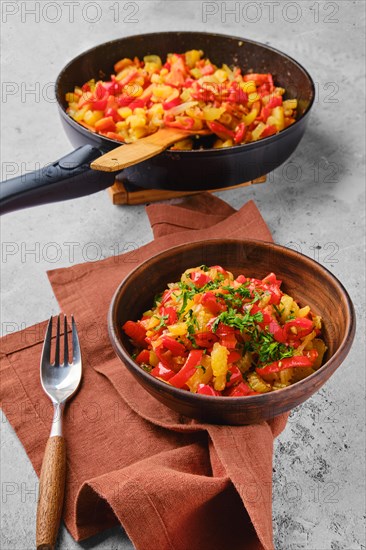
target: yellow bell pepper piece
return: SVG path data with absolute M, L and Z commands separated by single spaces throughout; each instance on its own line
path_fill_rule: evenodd
M 286 110 L 293 110 L 297 108 L 297 100 L 295 99 L 291 99 L 283 101 L 283 108 Z
M 134 129 L 140 127 L 144 127 L 146 124 L 146 117 L 139 115 L 130 115 L 126 120 L 126 122 L 130 125 L 131 129 Z
M 307 316 L 310 312 L 310 307 L 308 306 L 306 306 L 298 310 L 297 317 L 298 317 L 302 318 Z
M 179 323 L 172 325 L 168 326 L 168 329 L 171 334 L 177 336 L 182 336 L 186 334 L 187 332 L 187 324 L 185 323 Z
M 257 103 L 254 103 L 251 110 L 248 114 L 243 117 L 243 122 L 248 126 L 255 120 L 258 115 L 260 110 L 260 106 L 259 102 L 255 102 Z
M 150 351 L 149 356 L 149 361 L 150 365 L 155 366 L 159 363 L 159 360 L 155 352 L 154 351 Z
M 117 110 L 118 114 L 124 119 L 125 119 L 132 115 L 132 110 L 128 107 L 122 107 Z
M 89 110 L 89 105 L 86 105 L 80 109 L 75 113 L 73 117 L 74 119 L 75 120 L 79 122 L 84 120 L 85 113 Z
M 78 103 L 80 96 L 77 94 L 70 92 L 68 94 L 67 92 L 65 97 L 67 102 L 70 103 Z
M 267 124 L 271 125 L 275 125 L 278 131 L 285 129 L 284 110 L 282 106 L 279 106 L 272 109 L 272 113 L 270 117 L 268 117 L 267 122 Z
M 105 112 L 101 111 L 95 111 L 87 110 L 84 116 L 84 121 L 91 126 L 94 126 L 96 122 L 102 118 L 103 118 Z
M 202 384 L 207 384 L 211 381 L 213 374 L 211 363 L 211 359 L 208 355 L 203 355 L 201 362 L 201 367 L 197 369 L 195 373 L 187 382 L 187 384 L 192 392 L 196 392 L 199 384 L 204 383 Z
M 265 393 L 271 391 L 271 386 L 264 381 L 262 377 L 257 374 L 256 372 L 251 372 L 253 373 L 249 373 L 247 379 L 250 386 L 254 391 L 261 393 Z
M 248 81 L 246 82 L 240 82 L 239 85 L 242 90 L 249 95 L 249 94 L 253 93 L 257 93 L 257 89 L 256 85 L 254 81 Z
M 252 137 L 254 142 L 255 141 L 259 139 L 262 133 L 266 126 L 265 124 L 261 122 L 256 127 L 252 132 Z
M 215 378 L 214 383 L 214 388 L 219 391 L 221 391 L 225 388 L 226 382 L 226 376 L 228 369 L 228 363 L 227 359 L 229 352 L 227 348 L 216 342 L 213 347 L 211 354 L 211 363 L 213 374 Z
M 185 53 L 185 54 L 186 63 L 191 70 L 195 67 L 196 62 L 198 62 L 201 58 L 203 54 L 203 50 L 190 50 Z
M 225 111 L 225 108 L 204 107 L 203 110 L 204 119 L 208 121 L 218 120 Z
M 161 58 L 157 55 L 148 55 L 143 58 L 145 64 L 151 64 L 155 65 L 159 70 L 162 66 L 162 63 Z
M 219 69 L 215 71 L 214 75 L 220 83 L 222 83 L 228 79 L 228 73 L 225 71 L 221 69 Z

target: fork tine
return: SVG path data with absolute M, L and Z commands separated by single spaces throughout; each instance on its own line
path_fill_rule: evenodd
M 64 366 L 67 366 L 69 361 L 68 342 L 67 322 L 67 317 L 68 316 L 64 315 Z
M 54 364 L 56 367 L 60 365 L 60 314 L 57 319 L 57 323 L 56 340 L 55 360 L 55 362 Z
M 41 365 L 45 363 L 50 364 L 51 338 L 52 340 L 52 315 L 49 320 L 48 325 L 46 331 L 43 347 L 42 351 L 41 364 Z
M 73 314 L 71 317 L 72 319 L 72 334 L 73 354 L 73 362 L 79 362 L 81 357 L 80 351 L 80 347 L 77 329 L 76 325 Z

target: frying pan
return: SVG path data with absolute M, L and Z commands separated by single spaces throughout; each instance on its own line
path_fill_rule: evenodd
M 90 194 L 111 186 L 114 182 L 117 173 L 100 172 L 90 169 L 90 163 L 103 154 L 122 144 L 121 143 L 89 131 L 67 115 L 65 94 L 92 78 L 110 78 L 115 62 L 122 58 L 158 54 L 163 59 L 171 52 L 182 52 L 192 49 L 202 49 L 214 64 L 239 65 L 244 71 L 271 72 L 276 84 L 285 88 L 288 97 L 298 99 L 298 117 L 295 123 L 276 135 L 251 143 L 223 149 L 212 149 L 212 142 L 207 141 L 204 149 L 185 151 L 175 151 L 167 150 L 157 156 L 123 170 L 123 180 L 128 186 L 160 189 L 181 190 L 204 190 L 233 186 L 259 177 L 273 170 L 280 165 L 293 153 L 304 133 L 315 94 L 314 83 L 305 69 L 289 56 L 269 46 L 245 39 L 212 33 L 194 32 L 161 32 L 122 38 L 99 45 L 79 55 L 66 65 L 58 76 L 55 86 L 58 109 L 65 132 L 76 150 L 44 168 L 0 183 L 0 210 L 2 214 L 27 207 L 70 199 Z

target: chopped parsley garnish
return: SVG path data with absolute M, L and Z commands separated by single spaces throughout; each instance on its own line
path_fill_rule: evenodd
M 271 333 L 265 332 L 261 332 L 258 337 L 257 341 L 252 342 L 251 346 L 253 351 L 258 354 L 258 363 L 264 364 L 263 367 L 266 364 L 281 360 L 287 357 L 292 357 L 294 353 L 294 348 L 292 347 L 276 341 Z
M 273 307 L 276 313 L 279 317 L 281 317 L 285 309 L 284 308 L 280 309 L 279 309 L 277 305 L 273 304 Z
M 212 331 L 216 332 L 217 329 L 220 322 L 228 326 L 233 327 L 243 332 L 252 332 L 256 327 L 256 323 L 263 322 L 263 315 L 260 311 L 251 316 L 250 312 L 246 312 L 243 314 L 239 314 L 233 309 L 229 307 L 229 310 L 223 312 L 217 317 L 212 325 Z
M 166 326 L 166 321 L 168 320 L 169 316 L 170 315 L 164 315 L 160 317 L 159 317 L 155 315 L 154 317 L 160 320 L 159 324 L 155 327 L 154 328 L 153 330 L 158 330 L 161 328 Z

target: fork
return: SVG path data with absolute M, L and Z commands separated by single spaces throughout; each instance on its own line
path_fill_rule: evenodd
M 52 365 L 51 360 L 52 316 L 49 321 L 45 337 L 42 353 L 40 368 L 41 383 L 44 391 L 52 401 L 54 409 L 54 415 L 50 435 L 46 445 L 41 471 L 37 512 L 36 537 L 36 550 L 53 550 L 56 542 L 63 504 L 66 473 L 66 444 L 62 434 L 62 417 L 65 404 L 76 392 L 80 383 L 82 372 L 82 366 L 79 340 L 75 321 L 72 315 L 72 363 L 69 362 L 69 352 L 67 328 L 67 317 L 64 315 L 64 359 L 62 364 L 60 360 L 60 326 L 61 322 L 59 314 L 57 321 L 55 352 L 55 359 Z

